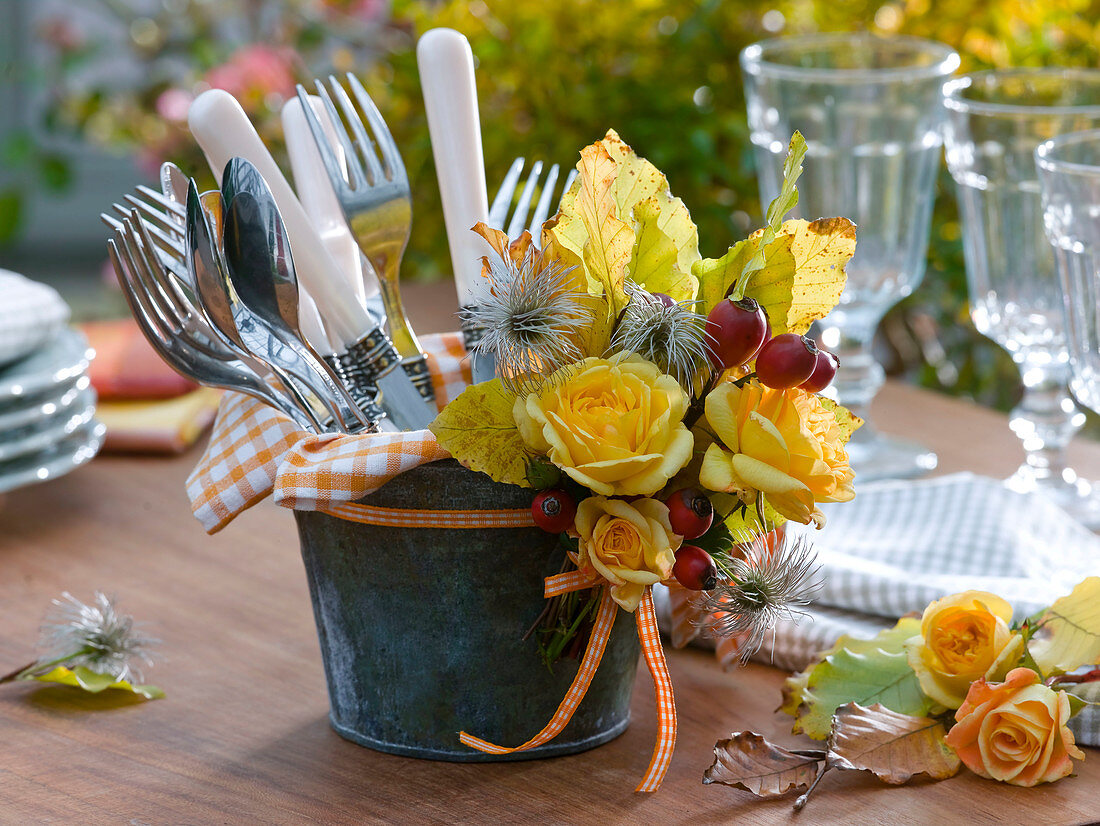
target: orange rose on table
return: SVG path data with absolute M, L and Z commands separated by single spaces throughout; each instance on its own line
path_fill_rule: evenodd
M 968 591 L 932 602 L 923 612 L 920 636 L 911 638 L 906 644 L 908 660 L 916 674 L 924 693 L 947 708 L 960 708 L 972 683 L 977 679 L 1000 680 L 1018 661 L 1023 651 L 1024 639 L 1009 628 L 1013 609 L 1005 600 L 989 592 Z
M 947 735 L 946 741 L 970 770 L 984 777 L 1021 786 L 1030 786 L 1059 779 L 1073 773 L 1072 759 L 1084 759 L 1084 755 L 1076 745 L 1073 734 L 1066 726 L 1071 710 L 1068 696 L 1041 684 L 1037 673 L 1028 668 L 1016 668 L 1008 673 L 1003 683 L 995 684 L 980 679 L 974 683 L 956 714 L 957 723 Z
M 578 505 L 574 528 L 578 536 L 580 569 L 596 572 L 611 583 L 611 596 L 621 607 L 632 612 L 637 608 L 645 588 L 670 577 L 675 560 L 675 553 L 683 539 L 673 532 L 669 521 L 668 508 L 664 503 L 649 498 L 631 502 L 592 495 Z
M 634 353 L 624 353 L 609 359 L 590 357 L 550 378 L 543 390 L 517 398 L 512 413 L 526 446 L 546 456 L 577 482 L 600 495 L 652 495 L 662 488 L 692 457 L 693 435 L 682 423 L 690 400 L 677 381 Z
M 835 418 L 816 395 L 800 390 L 773 390 L 752 379 L 740 388 L 730 381 L 715 388 L 705 400 L 705 417 L 725 447 L 715 444 L 707 449 L 699 475 L 700 483 L 710 489 L 734 494 L 751 505 L 759 492 L 781 516 L 800 523 L 824 525 L 824 517 L 817 504 L 849 501 L 854 497 L 853 476 L 844 447 L 847 440 Z

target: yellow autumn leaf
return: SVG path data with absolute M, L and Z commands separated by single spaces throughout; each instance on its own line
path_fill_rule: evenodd
M 687 270 L 681 268 L 677 261 L 678 251 L 673 241 L 659 226 L 661 214 L 657 198 L 651 197 L 636 204 L 633 211 L 636 237 L 628 275 L 632 281 L 652 293 L 665 293 L 677 301 L 689 301 L 695 298 L 698 288 L 698 280 Z
M 90 693 L 99 693 L 107 689 L 117 689 L 129 691 L 149 699 L 157 699 L 165 697 L 163 690 L 151 685 L 136 685 L 124 680 L 116 680 L 113 676 L 98 673 L 82 666 L 71 669 L 64 666 L 58 666 L 45 673 L 33 676 L 34 680 L 45 682 L 56 683 L 79 688 Z
M 1037 630 L 1028 645 L 1029 652 L 1044 676 L 1072 671 L 1083 665 L 1100 663 L 1100 577 L 1093 576 L 1086 579 L 1076 586 L 1070 594 L 1057 600 L 1042 615 L 1036 624 Z
M 744 294 L 757 300 L 768 313 L 774 334 L 789 332 L 804 334 L 813 322 L 826 316 L 838 303 L 846 281 L 846 266 L 855 251 L 856 241 L 855 226 L 844 217 L 809 221 L 795 219 L 784 222 L 777 240 L 790 238 L 789 248 L 778 248 L 773 261 L 769 250 L 764 268 L 752 274 Z
M 616 308 L 624 305 L 623 281 L 634 244 L 634 232 L 630 225 L 618 217 L 618 207 L 612 192 L 616 182 L 617 165 L 601 142 L 597 142 L 582 150 L 577 180 L 562 199 L 560 214 L 548 230 L 558 247 L 572 254 L 568 263 L 578 263 L 585 276 L 588 291 L 596 295 L 608 294 Z
M 504 388 L 499 378 L 467 387 L 459 396 L 447 404 L 429 427 L 441 446 L 468 468 L 485 473 L 498 482 L 529 487 L 526 476 L 527 451 L 512 415 L 515 396 Z
M 698 298 L 701 302 L 698 312 L 706 314 L 729 293 L 731 288 L 737 283 L 747 262 L 756 255 L 763 238 L 763 230 L 758 232 L 730 247 L 726 254 L 718 259 L 701 259 L 691 266 L 691 272 L 698 282 Z M 787 236 L 781 236 L 770 243 L 765 253 L 765 267 L 770 265 L 793 278 L 793 257 L 790 252 L 791 239 Z
M 847 444 L 855 430 L 860 428 L 864 424 L 864 420 L 833 400 L 823 396 L 818 396 L 819 400 L 823 407 L 832 413 L 839 427 L 841 434 L 842 444 Z

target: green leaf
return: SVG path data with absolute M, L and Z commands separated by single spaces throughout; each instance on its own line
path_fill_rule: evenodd
M 844 636 L 803 673 L 788 678 L 786 697 L 782 710 L 795 716 L 794 733 L 804 733 L 815 739 L 826 739 L 830 731 L 833 715 L 839 707 L 851 702 L 866 706 L 878 703 L 895 712 L 915 716 L 924 716 L 935 707 L 935 703 L 923 694 L 915 674 L 908 663 L 904 645 L 906 640 L 919 633 L 920 619 L 907 617 L 901 619 L 894 627 L 883 631 L 870 640 L 865 640 Z
M 740 276 L 745 263 L 755 252 L 759 237 L 758 234 L 730 247 L 726 254 L 718 259 L 703 259 L 694 263 L 691 268 L 691 273 L 699 282 L 698 298 L 702 302 L 699 311 L 703 314 L 708 314 L 718 302 L 722 300 Z
M 484 472 L 496 481 L 531 488 L 527 478 L 527 464 L 529 455 L 515 422 L 512 412 L 516 397 L 504 388 L 499 379 L 468 386 L 459 396 L 447 404 L 429 427 L 442 447 L 449 451 L 453 457 L 472 470 Z
M 13 240 L 22 222 L 23 202 L 21 193 L 18 189 L 13 187 L 0 192 L 0 244 L 6 243 Z
M 698 287 L 698 280 L 688 271 L 682 270 L 677 262 L 679 252 L 672 240 L 659 226 L 661 215 L 657 199 L 652 197 L 636 204 L 633 212 L 636 234 L 628 277 L 634 282 L 652 293 L 665 293 L 677 301 L 694 300 Z
M 1100 661 L 1100 577 L 1093 576 L 1084 580 L 1075 587 L 1071 593 L 1057 600 L 1042 616 L 1036 625 L 1036 630 L 1028 644 L 1028 650 L 1044 677 L 1071 671 L 1085 664 L 1094 664 Z
M 112 676 L 98 673 L 82 666 L 72 669 L 62 666 L 57 666 L 48 672 L 33 676 L 32 679 L 44 682 L 56 683 L 79 688 L 90 693 L 99 693 L 108 689 L 117 689 L 129 691 L 149 699 L 159 699 L 165 696 L 163 690 L 151 685 L 134 685 L 127 681 L 117 680 Z
M 767 209 L 765 216 L 766 225 L 763 229 L 760 243 L 756 251 L 745 264 L 739 281 L 738 292 L 743 293 L 750 277 L 765 266 L 767 249 L 779 232 L 783 216 L 798 204 L 798 195 L 796 183 L 802 171 L 802 162 L 807 150 L 806 142 L 797 130 L 792 136 L 783 169 L 783 181 L 780 192 Z
M 71 185 L 72 175 L 70 164 L 64 157 L 51 153 L 41 155 L 38 159 L 38 165 L 41 179 L 45 187 L 49 190 L 55 192 L 63 191 Z

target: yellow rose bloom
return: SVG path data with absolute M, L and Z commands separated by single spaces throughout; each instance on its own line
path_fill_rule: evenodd
M 734 494 L 753 505 L 759 492 L 782 517 L 804 524 L 824 525 L 824 517 L 817 504 L 849 501 L 854 497 L 853 476 L 844 447 L 846 439 L 835 418 L 816 395 L 798 389 L 773 390 L 752 379 L 741 387 L 731 382 L 721 384 L 705 398 L 705 418 L 726 449 L 716 443 L 707 448 L 700 471 L 699 482 L 709 489 Z
M 651 495 L 661 489 L 692 457 L 693 437 L 682 421 L 690 400 L 677 381 L 634 353 L 624 353 L 609 359 L 591 357 L 565 369 L 550 379 L 541 391 L 517 398 L 512 412 L 523 440 L 532 449 L 543 454 L 577 482 L 600 495 Z
M 579 558 L 581 570 L 595 571 L 611 583 L 611 597 L 625 610 L 632 612 L 637 608 L 646 587 L 671 577 L 676 552 L 683 539 L 674 533 L 669 522 L 669 511 L 664 503 L 651 499 L 643 499 L 631 502 L 594 495 L 581 501 L 577 509 L 575 529 L 579 539 Z
M 956 709 L 962 705 L 973 682 L 982 678 L 992 681 L 1001 679 L 1016 663 L 1022 653 L 1024 639 L 1008 627 L 1012 616 L 1011 606 L 1001 598 L 988 592 L 968 591 L 932 602 L 923 612 L 920 635 L 906 642 L 907 656 L 925 694 L 947 708 Z

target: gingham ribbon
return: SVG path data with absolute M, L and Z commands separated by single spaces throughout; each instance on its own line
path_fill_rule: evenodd
M 343 519 L 367 525 L 406 528 L 443 528 L 476 529 L 533 527 L 535 523 L 530 508 L 493 510 L 457 510 L 399 509 L 370 506 L 357 503 L 346 503 L 317 508 L 322 512 Z
M 647 587 L 635 613 L 638 632 L 644 657 L 654 682 L 657 704 L 658 730 L 656 745 L 644 778 L 634 791 L 640 792 L 655 792 L 660 787 L 671 761 L 677 734 L 677 720 L 672 686 L 660 640 L 651 589 Z M 536 735 L 520 746 L 509 748 L 493 744 L 465 732 L 460 732 L 460 741 L 469 747 L 491 754 L 507 754 L 531 749 L 546 743 L 558 735 L 569 722 L 589 688 L 604 654 L 615 619 L 617 606 L 610 594 L 610 588 L 605 585 L 594 625 L 577 673 L 564 698 L 547 725 Z M 544 596 L 550 597 L 594 586 L 593 581 L 580 570 L 575 570 L 545 578 Z
M 332 511 L 373 492 L 397 475 L 422 464 L 450 457 L 429 431 L 351 435 L 333 433 L 313 434 L 298 430 L 290 419 L 272 407 L 244 395 L 231 392 L 224 394 L 208 448 L 187 480 L 187 490 L 193 513 L 209 533 L 217 532 L 240 513 L 270 495 L 281 506 L 301 510 Z M 426 352 L 439 407 L 456 397 L 470 381 L 470 368 L 460 333 L 424 336 L 421 340 Z M 451 516 L 454 522 L 469 522 L 468 527 L 496 527 L 479 517 Z

